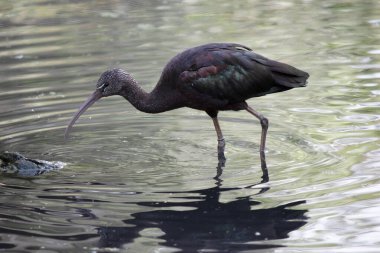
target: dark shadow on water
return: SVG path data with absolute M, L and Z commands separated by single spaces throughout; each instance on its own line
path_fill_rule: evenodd
M 262 178 L 258 183 L 243 187 L 223 187 L 222 173 L 225 165 L 225 159 L 219 159 L 215 178 L 215 186 L 201 190 L 170 192 L 156 192 L 171 196 L 165 201 L 142 201 L 125 203 L 145 207 L 151 211 L 131 213 L 132 219 L 124 220 L 125 226 L 113 227 L 95 227 L 97 231 L 88 233 L 78 232 L 74 225 L 72 232 L 51 234 L 36 230 L 2 227 L 1 233 L 11 235 L 19 235 L 31 238 L 47 238 L 69 242 L 92 241 L 97 240 L 96 248 L 120 248 L 125 245 L 145 236 L 141 234 L 143 230 L 154 228 L 161 231 L 158 236 L 150 235 L 149 241 L 156 239 L 160 245 L 178 249 L 178 252 L 196 252 L 203 250 L 221 252 L 236 252 L 267 248 L 284 247 L 277 241 L 271 243 L 271 240 L 287 238 L 289 233 L 298 229 L 307 223 L 306 209 L 295 210 L 291 208 L 302 204 L 306 201 L 298 201 L 271 208 L 261 208 L 260 203 L 253 198 L 269 190 L 268 181 L 268 172 L 265 167 L 262 171 Z M 97 202 L 107 205 L 108 200 L 97 200 L 70 195 L 54 195 L 56 188 L 44 189 L 45 194 L 37 195 L 41 199 L 60 200 L 70 203 L 91 203 Z M 74 221 L 70 217 L 66 217 L 68 224 L 72 224 L 77 217 L 81 217 L 92 220 L 100 219 L 90 209 L 82 208 L 73 208 Z M 59 211 L 35 207 L 23 207 L 23 211 L 39 216 L 63 215 Z M 229 202 L 221 201 L 222 194 L 235 190 L 239 193 L 257 191 L 251 195 L 239 197 Z M 33 222 L 17 215 L 1 215 L 4 220 L 15 220 L 21 223 L 29 224 Z M 9 203 L 1 203 L 0 208 L 18 210 L 20 206 Z M 0 249 L 9 249 L 18 246 L 14 244 L 0 241 Z M 2 186 L 9 189 L 29 191 L 31 188 L 8 185 Z M 80 190 L 73 190 L 72 193 L 80 193 Z
M 97 232 L 79 233 L 75 228 L 72 233 L 45 234 L 38 230 L 7 228 L 1 228 L 1 233 L 40 238 L 48 238 L 63 241 L 74 242 L 99 239 L 96 246 L 100 248 L 121 248 L 125 244 L 131 243 L 144 236 L 141 231 L 154 228 L 162 232 L 156 236 L 150 236 L 149 241 L 156 239 L 160 245 L 178 249 L 178 252 L 198 252 L 202 250 L 218 252 L 237 252 L 268 248 L 284 247 L 279 241 L 271 242 L 271 240 L 288 238 L 289 233 L 298 229 L 307 223 L 306 209 L 291 209 L 306 202 L 298 201 L 271 208 L 260 208 L 261 203 L 253 199 L 257 195 L 262 194 L 270 189 L 267 183 L 269 179 L 267 167 L 262 167 L 262 177 L 258 183 L 243 187 L 223 187 L 222 175 L 226 160 L 223 156 L 219 156 L 218 163 L 216 170 L 215 186 L 201 190 L 170 192 L 157 192 L 157 194 L 171 195 L 166 201 L 142 201 L 125 203 L 146 207 L 151 211 L 131 213 L 132 219 L 124 220 L 125 226 L 113 227 L 96 227 Z M 44 189 L 48 194 L 41 194 L 36 197 L 43 199 L 50 199 L 81 203 L 87 203 L 101 202 L 106 205 L 108 200 L 95 200 L 76 196 L 52 195 L 57 188 L 52 189 Z M 258 191 L 247 196 L 238 197 L 232 201 L 226 202 L 221 201 L 222 194 L 232 191 L 249 192 Z M 24 207 L 23 210 L 38 215 L 59 215 L 59 211 L 33 207 Z M 90 209 L 80 208 L 75 208 L 75 218 L 79 216 L 93 220 L 99 219 Z M 27 223 L 32 222 L 14 215 L 1 215 L 5 220 L 15 220 Z M 0 242 L 0 249 L 9 249 L 18 246 L 14 244 Z M 7 209 L 17 209 L 18 207 L 11 204 L 1 203 L 0 208 Z M 28 191 L 30 188 L 8 185 L 3 185 L 7 188 Z M 71 217 L 67 222 L 72 223 Z
M 98 247 L 120 247 L 124 244 L 131 243 L 137 238 L 141 237 L 140 232 L 149 228 L 156 228 L 162 231 L 162 235 L 156 238 L 163 240 L 159 244 L 164 246 L 177 248 L 181 252 L 198 252 L 202 249 L 212 250 L 218 252 L 237 252 L 247 250 L 282 247 L 282 244 L 272 244 L 269 240 L 288 238 L 289 233 L 298 229 L 307 223 L 306 210 L 294 210 L 289 208 L 305 203 L 305 201 L 297 201 L 272 208 L 258 209 L 260 202 L 252 200 L 252 196 L 240 197 L 233 201 L 224 203 L 219 200 L 222 192 L 245 189 L 236 187 L 228 188 L 222 188 L 221 176 L 225 162 L 219 159 L 219 163 L 217 167 L 216 186 L 207 189 L 179 192 L 171 192 L 174 196 L 179 193 L 182 197 L 172 197 L 173 201 L 138 202 L 137 205 L 155 208 L 159 210 L 133 213 L 134 219 L 123 220 L 128 227 L 99 227 L 98 232 L 101 238 Z M 268 177 L 267 170 L 263 170 L 262 180 L 259 184 L 267 182 Z M 257 195 L 269 190 L 268 186 L 263 186 Z M 246 188 L 260 187 L 256 184 L 245 187 Z M 183 197 L 186 193 L 190 196 Z M 184 212 L 183 207 L 188 207 Z M 174 210 L 177 206 L 178 211 Z

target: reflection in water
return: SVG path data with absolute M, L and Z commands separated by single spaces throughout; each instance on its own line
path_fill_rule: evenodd
M 29 215 L 41 217 L 36 223 L 25 219 L 17 214 L 0 215 L 5 219 L 26 224 L 21 228 L 1 226 L 2 233 L 36 238 L 43 238 L 62 241 L 83 242 L 87 240 L 96 241 L 97 248 L 120 248 L 125 244 L 132 243 L 139 238 L 144 237 L 141 233 L 146 229 L 156 228 L 162 231 L 162 235 L 156 235 L 155 238 L 160 239 L 159 245 L 176 248 L 183 252 L 196 252 L 201 249 L 217 250 L 219 252 L 230 252 L 266 248 L 282 247 L 284 245 L 264 242 L 270 240 L 287 238 L 289 233 L 298 229 L 307 223 L 306 210 L 293 210 L 287 209 L 305 203 L 305 201 L 297 201 L 272 208 L 260 209 L 260 202 L 253 200 L 253 195 L 238 197 L 229 202 L 221 202 L 221 194 L 229 192 L 255 188 L 260 190 L 256 195 L 269 190 L 267 173 L 264 169 L 262 179 L 259 183 L 243 187 L 222 187 L 223 181 L 221 177 L 225 163 L 225 159 L 219 159 L 215 179 L 215 187 L 198 190 L 172 192 L 156 192 L 156 194 L 171 194 L 171 201 L 140 201 L 124 203 L 139 206 L 138 210 L 154 209 L 147 211 L 136 211 L 131 213 L 132 219 L 123 220 L 126 226 L 113 227 L 90 225 L 97 228 L 97 234 L 91 229 L 82 230 L 78 223 L 78 218 L 90 221 L 97 221 L 101 219 L 92 208 L 83 208 L 83 204 L 96 203 L 104 203 L 113 204 L 108 200 L 79 197 L 84 193 L 80 190 L 68 190 L 67 184 L 64 191 L 60 188 L 43 189 L 44 194 L 37 195 L 37 197 L 47 203 L 60 200 L 73 207 L 66 211 L 52 208 L 42 208 L 22 206 L 6 203 L 0 204 L 0 210 L 21 210 L 29 212 Z M 63 226 L 56 223 L 40 222 L 51 217 L 66 217 L 65 221 L 71 226 Z M 37 223 L 51 233 L 43 233 L 39 230 L 31 230 Z M 33 188 L 18 188 L 11 185 L 3 185 L 8 189 L 31 191 Z M 11 248 L 17 248 L 16 244 L 8 243 L 0 245 L 0 249 Z M 65 195 L 69 191 L 76 194 Z M 74 203 L 82 207 L 74 207 Z M 34 246 L 26 246 L 27 249 Z
M 222 181 L 219 177 L 222 171 L 221 165 L 224 164 L 224 160 L 219 160 L 219 165 L 217 169 L 216 183 L 215 187 L 199 190 L 179 192 L 170 192 L 174 194 L 198 194 L 198 196 L 181 197 L 186 201 L 178 201 L 178 197 L 174 202 L 163 201 L 147 202 L 138 202 L 136 205 L 161 209 L 150 211 L 133 213 L 133 220 L 124 220 L 125 224 L 134 226 L 122 227 L 99 227 L 98 232 L 101 237 L 98 247 L 120 247 L 124 244 L 130 243 L 141 236 L 140 232 L 145 229 L 158 228 L 164 233 L 159 238 L 164 240 L 161 245 L 178 248 L 185 252 L 198 252 L 202 249 L 216 250 L 220 252 L 226 252 L 267 248 L 279 247 L 283 245 L 269 244 L 255 244 L 251 242 L 287 238 L 289 233 L 298 229 L 306 224 L 307 218 L 305 214 L 308 210 L 292 210 L 287 208 L 296 206 L 305 203 L 305 201 L 298 201 L 272 208 L 251 210 L 253 206 L 260 205 L 260 202 L 252 200 L 250 196 L 240 197 L 233 201 L 225 203 L 220 202 L 220 196 L 222 192 L 243 189 L 238 187 L 228 188 L 222 188 Z M 266 182 L 267 175 L 264 171 L 262 182 Z M 258 194 L 266 191 L 270 187 L 264 187 Z M 251 185 L 245 188 L 251 188 L 256 185 Z M 181 211 L 174 210 L 177 206 Z M 183 207 L 189 208 L 183 212 Z M 171 210 L 162 210 L 166 208 Z

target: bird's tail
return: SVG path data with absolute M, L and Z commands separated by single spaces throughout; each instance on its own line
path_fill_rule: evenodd
M 281 85 L 287 87 L 291 88 L 302 87 L 306 86 L 309 75 L 308 73 L 286 64 L 281 63 L 277 63 L 277 66 L 282 66 L 280 67 L 276 67 L 272 70 L 273 76 L 276 82 Z
M 262 56 L 257 55 L 255 59 L 256 61 L 269 68 L 272 73 L 272 75 L 277 84 L 284 87 L 289 88 L 303 87 L 306 86 L 309 75 L 307 72 L 300 70 L 294 67 L 287 64 L 272 60 L 269 59 Z
M 309 75 L 307 72 L 298 69 L 294 67 L 287 64 L 271 60 L 266 63 L 269 65 L 267 65 L 270 69 L 275 80 L 277 84 L 290 88 L 302 87 L 306 86 Z

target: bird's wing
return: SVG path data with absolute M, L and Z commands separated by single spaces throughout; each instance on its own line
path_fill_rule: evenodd
M 207 47 L 195 49 L 193 53 L 189 52 L 185 55 L 188 65 L 186 69 L 179 74 L 178 83 L 179 89 L 186 94 L 206 96 L 210 99 L 220 100 L 228 103 L 241 102 L 251 97 L 260 96 L 305 85 L 305 80 L 304 72 L 286 64 L 270 60 L 253 52 L 247 47 L 237 44 L 209 44 Z

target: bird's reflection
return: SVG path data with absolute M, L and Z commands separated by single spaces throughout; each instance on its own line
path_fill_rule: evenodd
M 131 243 L 137 238 L 141 237 L 140 232 L 148 228 L 159 228 L 164 233 L 157 238 L 162 240 L 161 245 L 176 248 L 181 252 L 198 252 L 205 249 L 220 252 L 234 252 L 266 248 L 282 247 L 278 244 L 270 244 L 267 240 L 287 238 L 289 233 L 298 229 L 307 223 L 306 210 L 294 210 L 289 208 L 305 203 L 305 201 L 298 201 L 271 208 L 258 208 L 261 203 L 252 199 L 252 195 L 237 198 L 233 201 L 225 203 L 220 201 L 221 193 L 241 189 L 237 187 L 223 188 L 221 177 L 225 160 L 219 159 L 215 187 L 199 190 L 179 192 L 171 192 L 173 196 L 180 195 L 189 195 L 185 197 L 173 197 L 173 201 L 138 202 L 136 205 L 160 209 L 144 212 L 132 213 L 133 219 L 125 220 L 126 227 L 98 227 L 98 232 L 101 237 L 98 247 L 120 247 L 124 244 Z M 263 170 L 262 182 L 267 182 L 268 177 L 267 171 Z M 264 186 L 258 194 L 268 191 L 269 187 Z M 252 185 L 244 188 L 260 187 Z M 186 212 L 182 210 L 186 207 Z

